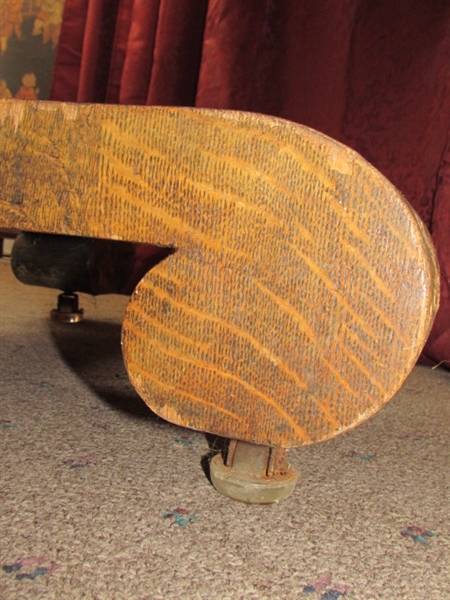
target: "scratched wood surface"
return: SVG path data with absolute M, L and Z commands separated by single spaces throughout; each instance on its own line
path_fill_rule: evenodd
M 208 110 L 2 101 L 0 105 L 0 227 L 143 242 L 176 248 L 176 252 L 147 274 L 132 294 L 123 324 L 123 352 L 130 379 L 146 403 L 162 417 L 181 425 L 251 442 L 287 447 L 328 439 L 368 418 L 393 396 L 413 367 L 429 332 L 438 302 L 437 268 L 430 240 L 412 209 L 396 189 L 355 152 L 314 131 L 279 119 L 250 114 Z

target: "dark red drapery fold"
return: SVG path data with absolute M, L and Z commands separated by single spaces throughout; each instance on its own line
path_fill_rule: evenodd
M 445 0 L 336 0 L 119 0 L 67 0 L 54 76 L 52 98 L 68 101 L 166 105 L 187 105 L 257 111 L 283 117 L 315 128 L 356 149 L 395 184 L 415 208 L 431 232 L 441 264 L 441 307 L 424 353 L 435 361 L 450 360 L 450 165 L 448 154 L 450 122 L 450 3 Z

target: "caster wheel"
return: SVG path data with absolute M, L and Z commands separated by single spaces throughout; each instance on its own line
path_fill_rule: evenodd
M 58 296 L 58 301 L 57 308 L 52 310 L 50 314 L 52 320 L 64 323 L 77 323 L 83 320 L 84 316 L 84 311 L 78 307 L 78 295 L 73 293 L 63 293 Z
M 229 447 L 227 459 L 225 464 L 221 454 L 216 455 L 211 461 L 210 466 L 211 479 L 215 488 L 221 493 L 233 499 L 247 503 L 258 504 L 269 504 L 276 503 L 286 498 L 292 493 L 298 479 L 298 472 L 286 461 L 286 449 L 272 448 L 240 441 L 232 440 Z

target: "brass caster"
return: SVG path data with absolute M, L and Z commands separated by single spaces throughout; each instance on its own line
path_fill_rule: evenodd
M 83 309 L 79 309 L 78 302 L 78 295 L 73 293 L 66 293 L 68 292 L 59 294 L 58 299 L 57 308 L 52 310 L 50 314 L 53 321 L 54 320 L 63 323 L 78 323 L 83 319 L 84 313 Z
M 287 462 L 285 449 L 268 447 L 235 440 L 231 439 L 225 463 L 221 454 L 214 456 L 210 464 L 210 474 L 213 485 L 221 493 L 229 497 L 246 503 L 259 504 L 267 504 L 276 503 L 288 497 L 292 492 L 298 479 L 298 472 Z

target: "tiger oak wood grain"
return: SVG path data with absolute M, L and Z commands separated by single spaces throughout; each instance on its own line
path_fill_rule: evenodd
M 178 249 L 143 278 L 131 297 L 123 323 L 123 352 L 130 379 L 145 402 L 161 416 L 180 425 L 255 443 L 291 447 L 327 439 L 365 420 L 393 396 L 412 368 L 428 335 L 438 303 L 438 272 L 430 238 L 404 197 L 379 173 L 352 150 L 308 128 L 274 118 L 245 113 L 191 109 L 1 101 L 0 105 L 1 207 L 0 226 L 25 230 L 145 242 Z

